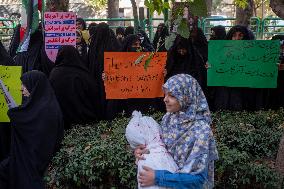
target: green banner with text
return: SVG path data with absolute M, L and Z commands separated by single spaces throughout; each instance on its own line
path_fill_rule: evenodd
M 208 48 L 208 65 L 209 63 L 207 82 L 208 86 L 216 86 L 239 87 L 262 88 L 276 88 L 277 86 L 278 65 L 277 65 L 279 57 L 280 49 L 280 45 L 279 40 L 210 40 Z

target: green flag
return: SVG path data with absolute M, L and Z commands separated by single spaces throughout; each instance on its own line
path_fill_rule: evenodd
M 20 52 L 27 51 L 29 45 L 30 35 L 38 28 L 39 22 L 38 4 L 38 0 L 22 0 L 22 10 L 21 29 L 23 31 L 25 31 L 24 37 L 21 41 L 18 51 Z

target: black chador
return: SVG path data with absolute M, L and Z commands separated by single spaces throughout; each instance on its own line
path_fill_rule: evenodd
M 65 123 L 65 128 L 68 128 L 71 123 L 85 123 L 90 121 L 94 121 L 98 119 L 98 115 L 100 111 L 98 95 L 98 88 L 94 78 L 92 76 L 85 65 L 80 59 L 79 53 L 75 47 L 71 46 L 63 46 L 59 51 L 56 59 L 55 66 L 52 70 L 49 77 L 52 86 L 54 90 L 62 111 Z
M 94 34 L 91 39 L 91 41 L 88 54 L 88 66 L 92 76 L 94 77 L 96 82 L 96 86 L 98 86 L 99 94 L 98 98 L 100 102 L 99 108 L 100 106 L 101 108 L 100 112 L 100 117 L 104 119 L 106 118 L 106 109 L 107 103 L 104 84 L 102 79 L 102 75 L 104 71 L 104 52 L 112 52 L 119 51 L 119 44 L 113 31 L 109 27 L 106 23 L 101 23 L 96 26 L 94 33 Z
M 0 42 L 0 65 L 8 66 L 12 66 L 14 65 L 14 61 L 13 60 L 8 53 L 4 47 L 1 41 Z
M 23 105 L 9 110 L 8 115 L 11 121 L 12 134 L 11 139 L 11 148 L 9 157 L 0 163 L 0 189 L 44 189 L 45 185 L 43 180 L 44 174 L 47 170 L 48 165 L 55 153 L 59 148 L 63 135 L 63 120 L 61 111 L 55 95 L 51 86 L 46 76 L 42 72 L 36 71 L 24 73 L 21 79 L 23 84 L 24 84 L 30 93 L 30 97 L 24 98 Z
M 22 52 L 18 52 L 15 57 L 15 61 L 16 65 L 21 66 L 22 66 L 23 73 L 33 70 L 38 70 L 46 74 L 48 76 L 51 70 L 54 65 L 48 58 L 45 51 L 43 34 L 42 33 L 41 27 L 39 27 L 32 35 L 31 33 L 29 44 L 27 51 Z
M 10 123 L 0 123 L 0 161 L 6 158 L 9 152 L 10 144 Z M 14 61 L 13 60 L 9 55 L 3 45 L 1 41 L 0 42 L 0 65 L 7 66 L 12 66 L 14 65 Z
M 204 48 L 198 48 L 194 46 L 191 38 L 187 39 L 184 38 L 180 36 L 177 36 L 174 42 L 174 44 L 169 51 L 168 56 L 166 67 L 167 75 L 166 74 L 166 79 L 167 79 L 174 75 L 183 73 L 185 74 L 189 74 L 195 78 L 204 90 L 206 86 L 206 70 L 205 65 L 207 60 L 207 56 L 202 55 L 207 53 L 200 50 Z M 206 45 L 206 49 L 207 51 L 207 47 Z

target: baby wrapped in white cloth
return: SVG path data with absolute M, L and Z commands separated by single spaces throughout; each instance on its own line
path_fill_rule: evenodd
M 138 160 L 138 172 L 137 177 L 139 172 L 143 170 L 142 166 L 147 166 L 155 170 L 167 170 L 171 172 L 177 172 L 178 168 L 172 157 L 168 152 L 165 147 L 165 146 L 160 137 L 159 125 L 153 118 L 146 116 L 142 116 L 141 112 L 135 111 L 132 114 L 132 118 L 127 126 L 126 131 L 126 138 L 130 145 L 133 149 L 139 145 L 144 144 L 150 153 L 143 155 L 146 160 Z M 149 189 L 162 189 L 163 187 L 154 186 L 148 187 L 141 187 L 138 182 L 138 188 Z

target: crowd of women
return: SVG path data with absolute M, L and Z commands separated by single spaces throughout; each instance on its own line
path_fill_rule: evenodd
M 41 28 L 31 35 L 28 51 L 16 53 L 19 43 L 19 27 L 16 29 L 8 52 L 5 51 L 4 46 L 0 45 L 0 65 L 13 66 L 22 66 L 23 72 L 22 80 L 23 104 L 17 108 L 9 110 L 8 114 L 12 123 L 0 123 L 0 161 L 6 159 L 0 163 L 0 186 L 8 188 L 7 183 L 13 188 L 43 188 L 42 177 L 51 158 L 58 149 L 63 133 L 63 129 L 69 129 L 74 123 L 84 123 L 102 120 L 110 120 L 123 112 L 130 116 L 133 110 L 138 110 L 144 113 L 151 109 L 165 112 L 169 107 L 165 107 L 161 98 L 145 99 L 106 100 L 104 85 L 104 52 L 147 52 L 156 51 L 160 52 L 167 51 L 165 47 L 165 39 L 169 34 L 168 29 L 165 24 L 159 24 L 152 44 L 145 32 L 141 29 L 134 33 L 134 28 L 130 26 L 125 29 L 120 27 L 114 31 L 105 23 L 92 23 L 87 27 L 83 19 L 77 19 L 77 32 L 76 47 L 70 46 L 62 46 L 59 50 L 55 63 L 51 62 L 45 53 L 44 42 Z M 196 100 L 195 104 L 201 108 L 193 108 L 192 102 L 188 102 L 184 105 L 183 100 L 179 99 L 179 94 L 173 95 L 180 103 L 186 112 L 181 123 L 188 123 L 184 120 L 191 122 L 198 120 L 197 128 L 202 125 L 208 129 L 211 120 L 207 119 L 209 110 L 255 110 L 280 107 L 284 105 L 284 100 L 280 97 L 284 89 L 284 84 L 281 80 L 284 75 L 280 65 L 277 89 L 259 89 L 224 87 L 211 87 L 207 86 L 208 48 L 208 42 L 201 29 L 192 30 L 189 39 L 177 35 L 173 45 L 169 50 L 165 70 L 165 81 L 171 81 L 171 88 L 177 86 L 181 78 L 191 89 L 191 83 L 196 81 L 200 84 L 195 84 L 201 96 L 203 104 Z M 254 40 L 254 34 L 244 26 L 233 26 L 227 34 L 225 28 L 221 26 L 212 28 L 211 40 Z M 187 91 L 189 98 L 200 99 L 200 96 L 192 95 L 192 91 Z M 276 39 L 284 40 L 284 36 L 275 36 Z M 169 79 L 176 75 L 180 76 L 173 81 Z M 213 161 L 217 159 L 217 152 L 215 152 Z M 9 174 L 5 174 L 5 170 L 9 170 Z M 12 135 L 10 128 L 12 124 Z M 183 91 L 188 89 L 178 89 Z M 208 109 L 206 98 L 209 105 Z M 189 74 L 190 76 L 180 74 Z

